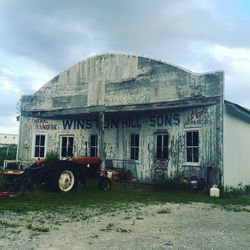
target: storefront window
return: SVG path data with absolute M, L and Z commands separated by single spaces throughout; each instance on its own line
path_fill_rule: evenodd
M 168 134 L 157 134 L 156 137 L 157 138 L 156 143 L 156 159 L 161 160 L 167 160 L 168 158 Z
M 91 135 L 90 138 L 90 156 L 97 156 L 98 148 L 98 136 L 96 135 Z
M 139 158 L 139 134 L 131 134 L 130 149 L 131 155 L 130 159 L 131 157 L 131 160 L 138 160 Z
M 69 157 L 73 155 L 73 151 L 74 137 L 70 136 L 63 136 L 61 139 L 61 157 Z
M 188 131 L 190 132 L 186 132 L 186 161 L 189 162 L 199 162 L 199 132 L 197 131 Z
M 45 135 L 36 135 L 35 138 L 35 144 L 34 157 L 38 158 L 42 157 L 40 158 L 44 158 L 45 154 Z

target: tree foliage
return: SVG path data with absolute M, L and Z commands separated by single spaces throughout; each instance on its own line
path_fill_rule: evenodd
M 0 166 L 2 166 L 5 159 L 6 160 L 12 160 L 16 159 L 17 147 L 17 145 L 5 145 L 0 147 Z

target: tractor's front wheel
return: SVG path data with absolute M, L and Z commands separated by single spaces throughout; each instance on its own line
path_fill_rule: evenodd
M 58 187 L 60 191 L 67 192 L 74 188 L 75 183 L 76 179 L 75 181 L 75 176 L 73 172 L 69 170 L 64 170 L 59 174 L 58 183 L 57 182 L 58 186 Z
M 78 183 L 78 178 L 79 180 L 77 173 L 72 166 L 60 166 L 53 177 L 52 184 L 52 189 L 55 191 L 64 192 L 68 192 L 72 190 L 76 187 Z

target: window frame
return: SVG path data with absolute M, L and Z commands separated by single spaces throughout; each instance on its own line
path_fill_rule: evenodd
M 98 135 L 96 134 L 90 134 L 89 137 L 89 155 L 94 157 L 98 156 Z M 95 139 L 95 143 L 93 146 L 92 143 L 92 137 L 93 137 L 97 138 Z M 93 151 L 94 153 L 92 156 L 92 150 L 95 150 Z
M 160 132 L 155 134 L 155 159 L 159 161 L 168 161 L 169 159 L 169 133 L 167 132 Z M 158 146 L 158 139 L 159 135 L 161 138 L 161 145 Z M 164 146 L 164 141 L 165 143 L 164 138 L 166 135 L 167 137 L 167 145 Z M 160 153 L 161 151 L 160 155 L 162 156 L 158 157 L 158 150 L 160 147 Z M 165 153 L 164 155 L 164 147 L 166 150 L 166 157 L 164 157 Z
M 129 146 L 130 158 L 129 156 L 130 160 L 132 160 L 139 161 L 140 157 L 140 134 L 138 133 L 131 133 L 130 136 L 130 142 Z M 134 138 L 132 141 L 132 137 L 136 137 L 134 136 L 138 136 L 138 139 Z M 136 142 L 136 141 L 138 141 L 138 146 Z
M 64 135 L 60 135 L 60 159 L 61 159 L 69 157 L 74 154 L 74 150 L 75 136 L 71 134 L 62 134 Z M 67 138 L 67 144 L 66 146 L 67 150 L 67 154 L 66 156 L 62 156 L 63 146 L 63 138 Z M 68 149 L 69 147 L 68 142 L 69 138 L 73 138 L 72 153 L 71 155 L 68 155 Z
M 45 133 L 35 133 L 33 136 L 32 153 L 31 151 L 32 156 L 31 158 L 35 159 L 42 158 L 46 158 L 47 144 L 47 134 Z M 42 147 L 44 147 L 44 153 L 42 157 L 39 153 L 39 156 L 36 156 L 36 137 L 38 136 L 42 136 L 46 137 L 44 139 L 44 145 Z M 41 147 L 42 146 L 38 145 L 39 146 Z
M 201 143 L 200 138 L 200 131 L 197 129 L 193 129 L 195 130 L 186 130 L 185 133 L 185 159 L 187 164 L 198 165 L 200 164 L 200 147 Z M 198 139 L 197 145 L 194 145 L 194 138 L 193 134 L 195 133 L 199 133 L 198 134 L 197 140 Z M 191 134 L 192 140 L 191 145 L 187 145 L 188 141 L 188 133 L 193 133 Z M 193 160 L 189 161 L 188 156 L 188 149 L 191 149 L 192 153 L 191 154 L 192 159 Z M 194 155 L 194 149 L 197 149 L 197 161 L 194 160 L 195 156 Z

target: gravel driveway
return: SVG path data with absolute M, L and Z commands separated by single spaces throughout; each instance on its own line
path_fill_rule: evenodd
M 165 204 L 152 205 L 148 206 L 138 204 L 128 208 L 109 213 L 98 209 L 85 209 L 77 208 L 65 210 L 64 208 L 56 212 L 31 212 L 24 214 L 19 214 L 8 212 L 2 212 L 0 223 L 0 249 L 40 249 L 47 250 L 58 249 L 62 250 L 71 249 L 132 249 L 227 249 L 250 249 L 250 212 L 242 211 L 240 212 L 228 211 L 218 206 L 200 203 L 180 204 L 165 203 Z M 241 209 L 250 211 L 250 207 Z

